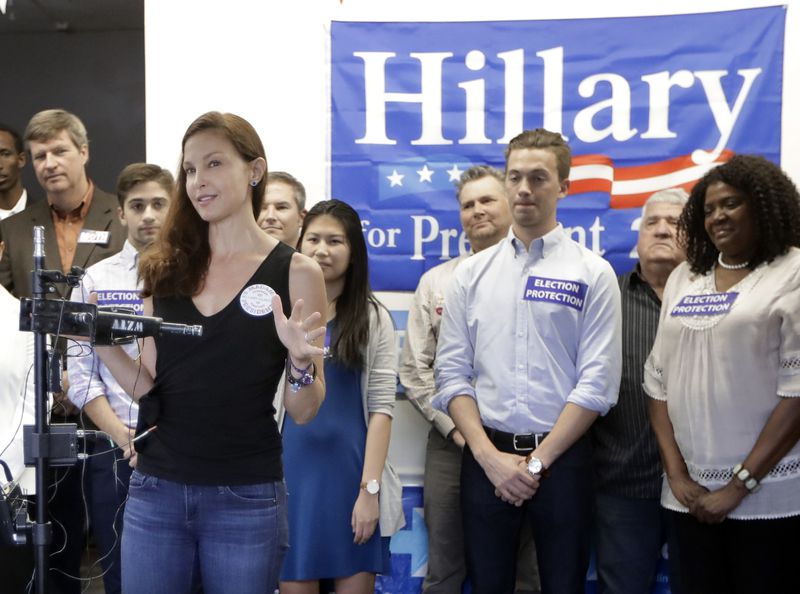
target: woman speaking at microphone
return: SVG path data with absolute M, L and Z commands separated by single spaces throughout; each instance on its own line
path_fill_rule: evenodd
M 740 155 L 707 173 L 695 187 L 679 221 L 679 235 L 686 247 L 687 262 L 674 269 L 665 288 L 658 334 L 645 368 L 645 389 L 652 398 L 650 411 L 665 470 L 662 499 L 668 518 L 669 553 L 674 591 L 691 594 L 715 592 L 788 594 L 800 592 L 800 574 L 795 567 L 800 554 L 800 281 L 800 198 L 794 184 L 776 165 L 760 157 Z
M 155 426 L 159 429 L 137 441 L 138 466 L 131 479 L 122 540 L 122 580 L 125 594 L 189 593 L 199 581 L 206 594 L 264 594 L 275 589 L 288 538 L 286 495 L 281 460 L 281 438 L 274 417 L 273 395 L 281 378 L 285 376 L 284 404 L 289 417 L 301 424 L 313 419 L 324 398 L 322 351 L 325 328 L 318 323 L 327 303 L 321 270 L 316 263 L 262 232 L 256 222 L 265 188 L 267 168 L 263 146 L 252 125 L 237 115 L 209 112 L 194 120 L 184 135 L 176 191 L 159 242 L 144 255 L 139 269 L 144 282 L 145 315 L 155 315 L 169 322 L 203 326 L 203 337 L 162 336 L 145 339 L 137 362 L 117 347 L 97 349 L 122 386 L 140 402 L 139 434 Z

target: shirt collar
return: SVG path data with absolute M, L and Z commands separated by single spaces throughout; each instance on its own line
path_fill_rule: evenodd
M 135 270 L 138 265 L 139 253 L 133 245 L 126 239 L 126 240 L 120 253 L 121 260 L 127 270 Z
M 628 286 L 630 290 L 643 290 L 654 299 L 657 303 L 661 304 L 661 300 L 642 274 L 641 269 L 641 264 L 637 263 L 630 276 L 630 280 Z
M 11 209 L 7 210 L 0 209 L 0 219 L 5 218 L 18 213 L 22 211 L 25 207 L 27 203 L 27 193 L 24 187 L 21 194 L 16 204 Z
M 92 202 L 94 187 L 92 180 L 88 178 L 88 188 L 80 204 L 70 212 L 63 214 L 54 207 L 52 203 L 50 203 L 51 212 L 55 213 L 55 216 L 63 220 L 71 219 L 72 220 L 85 220 Z
M 631 279 L 630 283 L 632 286 L 649 285 L 643 276 L 641 270 L 641 265 L 638 261 L 631 275 Z
M 531 242 L 530 249 L 527 251 L 524 245 L 515 235 L 512 226 L 509 231 L 504 241 L 508 242 L 512 247 L 516 256 L 538 256 L 545 258 L 563 241 L 566 236 L 562 226 L 559 222 L 556 227 L 541 237 L 537 238 Z

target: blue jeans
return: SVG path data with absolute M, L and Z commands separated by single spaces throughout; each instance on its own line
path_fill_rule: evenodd
M 205 594 L 271 594 L 277 586 L 279 574 L 288 542 L 287 497 L 283 481 L 241 486 L 200 486 L 177 483 L 135 471 L 130 480 L 129 497 L 125 512 L 122 545 L 122 569 L 123 591 L 127 594 L 179 594 L 191 592 L 199 580 Z
M 92 532 L 102 565 L 105 594 L 121 594 L 121 576 L 120 541 L 122 533 L 124 505 L 128 492 L 128 485 L 132 470 L 127 460 L 122 457 L 122 451 L 117 449 L 106 441 L 98 440 L 90 444 L 89 449 L 93 456 L 86 462 L 86 474 L 89 514 Z
M 667 538 L 663 524 L 663 512 L 659 499 L 640 499 L 597 493 L 595 497 L 595 541 L 597 557 L 598 594 L 645 594 L 652 591 L 661 549 Z

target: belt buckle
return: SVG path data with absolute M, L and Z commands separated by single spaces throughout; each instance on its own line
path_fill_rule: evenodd
M 513 446 L 516 451 L 532 451 L 536 448 L 528 447 L 519 447 L 517 443 L 518 437 L 534 437 L 534 442 L 538 441 L 535 434 L 517 434 L 515 433 L 512 440 Z

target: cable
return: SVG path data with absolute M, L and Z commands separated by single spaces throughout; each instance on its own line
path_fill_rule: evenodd
M 10 469 L 7 463 L 1 459 L 0 460 L 0 466 L 2 466 L 3 467 L 7 482 L 10 483 L 13 481 L 13 477 Z

